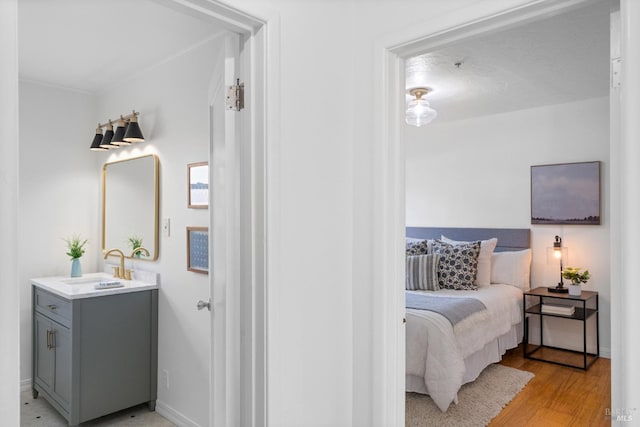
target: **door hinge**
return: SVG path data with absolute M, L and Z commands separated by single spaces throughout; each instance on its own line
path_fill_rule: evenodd
M 244 107 L 244 83 L 240 83 L 238 78 L 236 85 L 228 86 L 227 91 L 226 104 L 227 110 L 241 111 Z

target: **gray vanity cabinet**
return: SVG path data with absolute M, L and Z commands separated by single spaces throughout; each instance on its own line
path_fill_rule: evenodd
M 157 391 L 157 289 L 68 300 L 33 285 L 33 397 L 42 396 L 64 416 L 71 426 L 142 403 L 147 403 L 150 409 L 154 411 Z

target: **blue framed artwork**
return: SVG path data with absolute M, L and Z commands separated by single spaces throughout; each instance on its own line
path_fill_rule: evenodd
M 208 227 L 187 227 L 187 270 L 198 273 L 208 274 L 209 270 Z
M 601 225 L 600 198 L 600 161 L 586 162 L 531 166 L 531 224 L 554 224 Z

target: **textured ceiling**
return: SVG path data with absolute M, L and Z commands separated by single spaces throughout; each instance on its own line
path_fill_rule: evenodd
M 121 79 L 154 66 L 222 32 L 212 22 L 177 12 L 152 0 L 19 0 L 18 7 L 19 74 L 22 80 L 33 81 L 89 93 L 98 93 L 108 88 Z
M 425 97 L 438 112 L 438 117 L 434 123 L 461 119 L 605 96 L 609 95 L 609 2 L 600 2 L 571 12 L 447 46 L 407 61 L 407 87 L 427 85 L 434 90 Z M 410 69 L 420 69 L 424 77 L 412 74 Z

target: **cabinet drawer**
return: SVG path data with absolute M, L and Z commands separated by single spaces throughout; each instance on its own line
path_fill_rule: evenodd
M 63 299 L 36 287 L 35 294 L 35 303 L 37 311 L 38 311 L 46 315 L 56 315 L 68 320 L 72 320 L 72 311 L 71 302 Z

